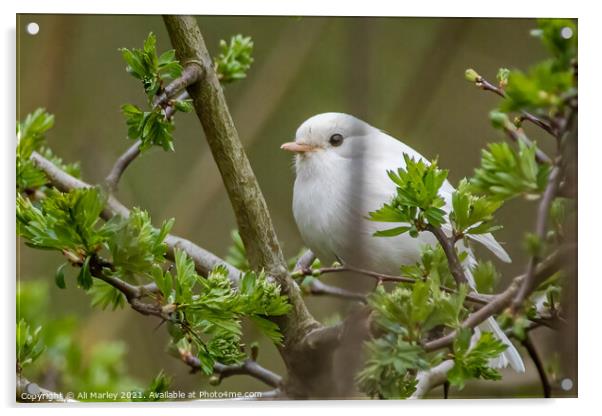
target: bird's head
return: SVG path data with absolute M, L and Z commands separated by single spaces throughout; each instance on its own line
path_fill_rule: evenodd
M 281 149 L 293 152 L 298 155 L 297 162 L 318 158 L 341 157 L 348 159 L 360 155 L 365 145 L 364 137 L 377 131 L 374 127 L 350 115 L 342 113 L 324 113 L 313 116 L 301 124 L 296 133 L 295 141 L 282 144 Z

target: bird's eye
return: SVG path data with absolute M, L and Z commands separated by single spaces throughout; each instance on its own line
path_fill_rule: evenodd
M 334 134 L 330 137 L 329 142 L 332 146 L 339 146 L 343 143 L 343 139 L 344 139 L 342 135 L 337 133 L 338 134 Z

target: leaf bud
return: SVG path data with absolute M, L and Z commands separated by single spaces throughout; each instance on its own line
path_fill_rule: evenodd
M 213 374 L 209 379 L 209 384 L 213 386 L 218 386 L 221 382 L 221 377 L 218 375 Z
M 481 78 L 481 77 L 474 69 L 470 68 L 465 70 L 465 79 L 470 82 L 478 82 Z
M 489 115 L 489 117 L 493 127 L 499 129 L 503 128 L 507 128 L 511 125 L 513 126 L 508 117 L 507 114 L 503 113 L 499 111 L 491 111 Z

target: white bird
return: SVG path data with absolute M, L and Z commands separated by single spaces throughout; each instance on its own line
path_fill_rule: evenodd
M 429 161 L 416 151 L 393 137 L 350 115 L 339 113 L 324 113 L 309 118 L 298 128 L 294 142 L 282 144 L 281 148 L 295 153 L 296 178 L 294 184 L 293 213 L 302 238 L 306 244 L 325 265 L 337 260 L 347 265 L 383 273 L 398 275 L 401 264 L 414 264 L 420 260 L 422 246 L 438 244 L 435 238 L 430 232 L 421 232 L 416 239 L 407 234 L 386 238 L 373 236 L 375 231 L 393 227 L 390 223 L 385 224 L 367 220 L 368 213 L 391 201 L 396 192 L 395 184 L 388 178 L 387 171 L 405 167 L 404 153 L 416 160 Z M 518 372 L 524 372 L 524 365 L 520 355 L 493 318 L 489 317 L 475 332 L 478 337 L 478 330 L 492 332 L 509 347 L 497 358 L 490 363 L 497 368 L 510 366 Z M 469 236 L 485 246 L 504 262 L 511 262 L 510 257 L 491 234 Z M 447 202 L 443 210 L 450 211 L 452 194 L 456 189 L 446 180 L 440 190 L 440 196 Z M 474 280 L 470 271 L 476 262 L 469 247 L 460 247 L 470 253 L 464 265 L 469 284 L 474 287 Z M 450 235 L 452 228 L 448 225 L 442 229 Z

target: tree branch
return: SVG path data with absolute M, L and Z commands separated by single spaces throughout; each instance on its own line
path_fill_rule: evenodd
M 417 282 L 415 279 L 403 276 L 390 275 L 363 269 L 350 266 L 343 266 L 339 267 L 325 267 L 313 270 L 311 269 L 297 269 L 292 275 L 319 275 L 331 273 L 352 272 L 364 275 L 375 279 L 380 282 L 393 282 L 413 284 Z M 365 295 L 347 291 L 343 289 L 327 285 L 316 279 L 315 279 L 310 286 L 311 293 L 313 294 L 314 287 L 318 295 L 322 294 L 360 300 L 365 300 Z M 466 295 L 466 300 L 477 304 L 486 305 L 491 299 L 493 295 L 484 295 L 473 292 Z M 445 286 L 440 286 L 441 290 L 452 294 L 457 292 L 456 290 Z M 314 286 L 313 282 L 318 282 Z
M 229 280 L 237 285 L 241 272 L 237 269 L 217 256 L 186 239 L 171 234 L 166 237 L 165 242 L 168 247 L 167 257 L 171 260 L 174 260 L 174 250 L 177 248 L 185 252 L 191 257 L 195 264 L 195 268 L 200 275 L 207 276 L 208 272 L 218 265 L 222 265 L 226 267 L 229 273 Z M 49 179 L 52 186 L 63 192 L 68 192 L 74 189 L 87 188 L 93 186 L 66 173 L 51 162 L 36 152 L 32 152 L 31 159 L 36 167 L 43 171 Z M 101 215 L 103 219 L 108 220 L 114 216 L 119 215 L 125 218 L 129 217 L 130 210 L 113 196 L 109 195 L 106 206 Z
M 214 366 L 214 373 L 219 376 L 219 381 L 225 378 L 235 375 L 248 375 L 259 380 L 272 387 L 279 388 L 282 386 L 283 380 L 281 376 L 259 365 L 255 360 L 247 359 L 240 364 L 228 365 L 217 363 Z M 185 363 L 195 372 L 202 368 L 199 358 L 186 351 L 181 351 L 181 360 Z
M 203 81 L 189 86 L 188 91 L 192 99 L 196 112 L 205 132 L 206 138 L 219 170 L 236 216 L 238 226 L 251 266 L 255 269 L 265 269 L 268 274 L 272 275 L 287 285 L 285 261 L 280 248 L 264 198 L 239 138 L 228 108 L 218 77 L 213 67 L 213 62 L 195 19 L 190 16 L 164 16 L 164 21 L 177 56 L 181 62 L 194 62 L 202 67 L 204 75 Z
M 39 403 L 49 402 L 58 403 L 68 403 L 77 402 L 77 400 L 71 399 L 62 394 L 64 393 L 51 391 L 41 387 L 35 383 L 31 382 L 20 374 L 17 372 L 16 389 L 16 402 Z
M 551 204 L 556 195 L 560 178 L 560 167 L 555 165 L 549 175 L 548 183 L 538 207 L 535 230 L 535 234 L 538 240 L 543 243 L 546 236 L 546 230 L 547 220 Z M 517 311 L 521 308 L 524 301 L 535 287 L 535 269 L 540 260 L 537 254 L 530 257 L 527 269 L 526 276 L 512 304 L 513 313 Z
M 167 315 L 158 303 L 149 303 L 141 301 L 147 294 L 157 292 L 156 284 L 152 283 L 145 285 L 136 286 L 114 276 L 106 274 L 103 269 L 115 269 L 112 264 L 93 255 L 90 262 L 90 271 L 93 277 L 103 281 L 121 292 L 134 310 L 144 315 L 152 315 L 167 320 Z M 262 367 L 253 360 L 247 360 L 239 365 L 225 365 L 217 362 L 213 370 L 223 378 L 239 374 L 247 374 L 259 379 L 271 386 L 277 388 L 282 385 L 282 377 Z M 40 389 L 34 384 L 24 379 L 29 387 L 29 393 L 37 388 L 39 397 L 53 397 L 52 401 L 64 401 L 59 394 Z M 89 185 L 72 177 L 64 178 L 74 188 L 63 188 L 64 191 L 77 188 L 89 187 Z M 182 358 L 187 364 L 196 369 L 201 368 L 199 358 L 190 355 Z M 35 160 L 42 163 L 37 167 L 44 166 L 49 167 L 42 156 L 37 155 Z M 174 248 L 183 241 L 188 241 L 172 236 Z M 17 398 L 21 389 L 25 391 L 22 383 L 17 385 Z M 210 270 L 203 260 L 200 267 L 204 270 Z M 200 256 L 196 248 L 197 260 L 205 256 Z M 189 243 L 180 248 L 191 248 Z M 54 177 L 63 177 L 52 170 L 55 174 Z M 237 270 L 233 266 L 229 265 L 230 269 Z M 34 401 L 46 401 L 39 398 Z
M 428 370 L 419 372 L 416 377 L 418 383 L 414 392 L 410 397 L 412 399 L 422 399 L 431 390 L 435 387 L 444 383 L 447 379 L 447 374 L 454 366 L 454 360 L 445 360 L 438 365 Z
M 498 314 L 511 305 L 512 301 L 526 277 L 525 275 L 521 275 L 514 278 L 507 289 L 492 298 L 491 301 L 470 315 L 462 322 L 461 327 L 472 329 L 479 324 L 491 316 Z M 565 258 L 571 251 L 571 245 L 558 250 L 539 264 L 534 274 L 534 282 L 537 284 L 560 269 Z M 455 339 L 458 331 L 453 331 L 448 334 L 440 338 L 428 342 L 423 345 L 424 349 L 429 352 L 450 346 Z
M 293 307 L 291 312 L 285 317 L 274 319 L 279 325 L 284 336 L 284 346 L 281 350 L 285 356 L 291 352 L 285 347 L 296 345 L 310 330 L 319 326 L 307 309 L 298 287 L 288 274 L 286 264 L 262 193 L 239 138 L 231 116 L 217 75 L 214 69 L 212 60 L 195 19 L 190 16 L 163 16 L 164 21 L 177 57 L 182 62 L 195 62 L 203 68 L 204 76 L 203 82 L 192 84 L 188 89 L 214 159 L 217 165 L 234 211 L 241 237 L 244 244 L 251 267 L 256 270 L 262 269 L 275 279 Z
M 551 398 L 551 385 L 548 378 L 545 368 L 541 359 L 533 343 L 531 335 L 527 332 L 524 339 L 521 342 L 523 346 L 524 346 L 536 367 L 542 385 L 544 398 Z

